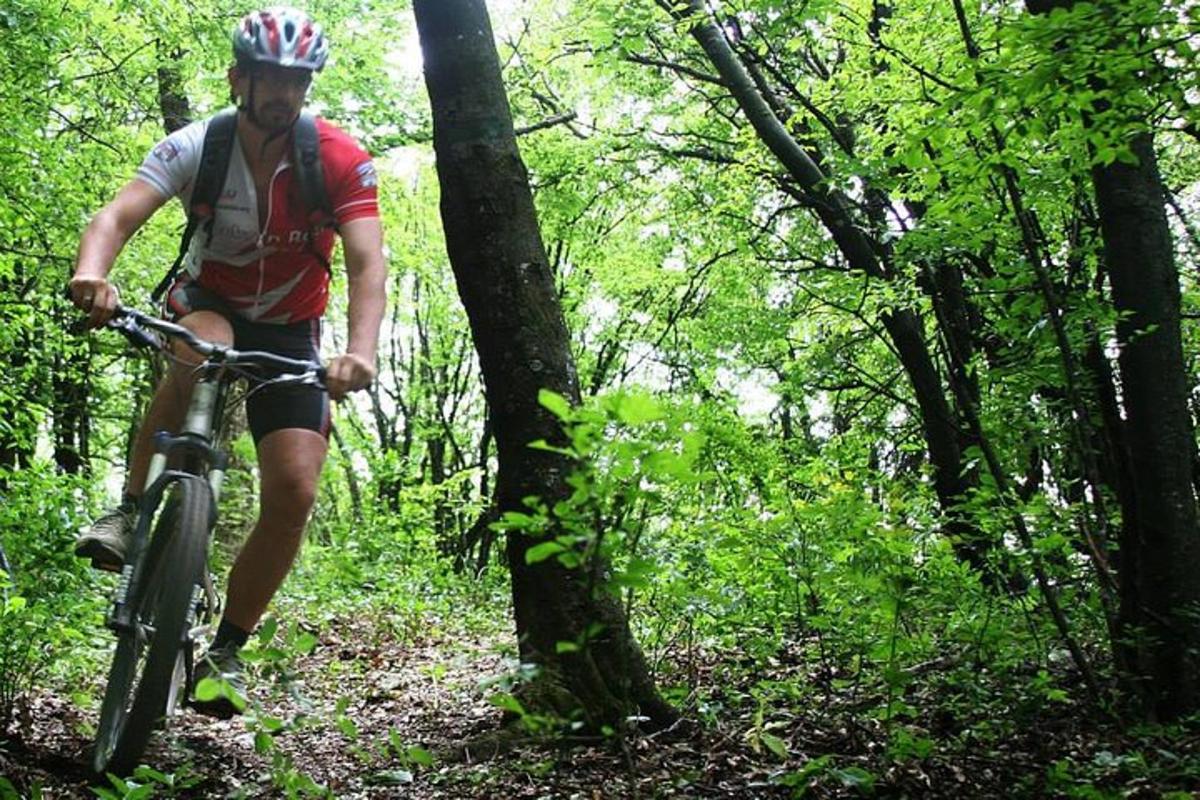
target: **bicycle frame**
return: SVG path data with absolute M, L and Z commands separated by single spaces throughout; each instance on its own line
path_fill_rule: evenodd
M 151 459 L 130 551 L 130 557 L 126 559 L 114 604 L 107 623 L 110 628 L 117 631 L 130 629 L 134 624 L 126 601 L 138 587 L 134 583 L 134 569 L 140 564 L 147 545 L 154 512 L 160 505 L 163 496 L 173 483 L 183 480 L 206 480 L 209 486 L 212 503 L 211 519 L 216 520 L 216 510 L 228 460 L 226 454 L 216 447 L 216 434 L 223 419 L 226 396 L 231 379 L 218 362 L 200 365 L 203 374 L 193 387 L 190 402 L 181 432 L 175 436 L 161 430 L 154 435 L 155 451 Z M 204 581 L 205 594 L 210 609 L 216 607 L 217 597 L 210 577 L 206 575 Z M 185 644 L 201 632 L 189 624 Z M 179 462 L 177 467 L 167 468 L 174 462 Z

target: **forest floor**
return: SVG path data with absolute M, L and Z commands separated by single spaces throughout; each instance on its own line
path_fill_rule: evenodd
M 1013 797 L 1190 797 L 1187 775 L 1177 773 L 1157 781 L 1122 760 L 1137 751 L 1119 730 L 1082 718 L 1069 704 L 1055 703 L 1031 726 L 986 745 L 959 738 L 913 739 L 907 753 L 885 723 L 865 717 L 848 697 L 829 696 L 821 703 L 784 708 L 732 702 L 753 695 L 730 684 L 734 675 L 715 655 L 690 660 L 694 707 L 705 722 L 661 736 L 636 736 L 619 743 L 554 744 L 525 739 L 495 755 L 483 743 L 497 728 L 502 714 L 487 698 L 512 667 L 511 642 L 501 633 L 467 635 L 412 631 L 399 634 L 380 620 L 334 620 L 308 654 L 255 667 L 251 692 L 253 715 L 222 722 L 185 711 L 155 738 L 145 758 L 158 772 L 144 772 L 135 783 L 107 795 L 90 788 L 86 765 L 94 710 L 84 710 L 66 696 L 43 693 L 29 699 L 19 720 L 0 734 L 0 772 L 16 789 L 16 797 L 169 797 L 506 798 Z M 776 679 L 797 680 L 808 667 L 785 656 L 772 661 Z M 940 722 L 930 719 L 907 730 L 927 730 Z M 13 796 L 0 780 L 0 799 Z M 1191 736 L 1190 745 L 1200 752 L 1200 737 Z M 463 752 L 466 742 L 477 742 L 473 752 Z

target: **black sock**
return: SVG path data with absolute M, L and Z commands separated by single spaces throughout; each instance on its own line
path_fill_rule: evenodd
M 214 650 L 219 649 L 230 643 L 234 643 L 239 651 L 247 643 L 250 633 L 222 618 L 215 636 L 210 648 Z

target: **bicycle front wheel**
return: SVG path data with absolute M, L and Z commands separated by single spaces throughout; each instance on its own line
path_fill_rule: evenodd
M 110 772 L 124 776 L 131 772 L 142 755 L 154 729 L 171 710 L 168 705 L 177 699 L 196 587 L 205 569 L 212 496 L 206 481 L 188 478 L 172 485 L 141 562 L 135 568 L 128 599 L 133 624 L 130 630 L 120 631 L 101 711 L 93 756 L 93 769 L 99 774 Z

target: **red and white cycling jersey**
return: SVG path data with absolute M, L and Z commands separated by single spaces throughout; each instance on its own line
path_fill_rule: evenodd
M 291 162 L 291 146 L 271 178 L 267 198 L 258 198 L 253 179 L 239 141 L 235 141 L 222 194 L 216 206 L 211 242 L 203 226 L 197 230 L 184 263 L 189 278 L 221 297 L 240 317 L 259 322 L 289 324 L 320 317 L 327 306 L 329 274 L 317 254 L 328 262 L 334 245 L 334 231 L 322 228 L 310 247 L 311 229 L 306 217 L 306 208 Z M 350 136 L 322 119 L 317 120 L 321 160 L 329 198 L 337 223 L 378 216 L 377 179 L 371 158 Z M 183 127 L 160 142 L 140 165 L 136 175 L 166 196 L 179 198 L 187 210 L 199 167 L 207 119 Z M 259 206 L 265 202 L 264 225 L 259 227 Z

